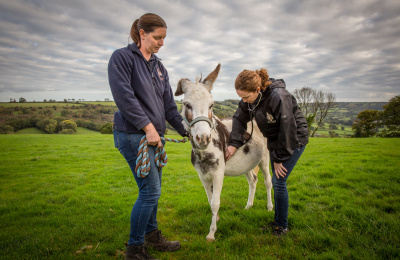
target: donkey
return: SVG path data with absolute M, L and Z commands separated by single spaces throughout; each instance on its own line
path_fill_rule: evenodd
M 267 191 L 268 202 L 267 207 L 270 212 L 273 207 L 271 196 L 272 183 L 269 171 L 269 153 L 267 149 L 267 142 L 255 123 L 251 138 L 246 144 L 239 148 L 228 162 L 225 158 L 225 151 L 228 145 L 230 132 L 232 128 L 232 119 L 221 120 L 213 115 L 213 106 L 214 102 L 211 92 L 214 82 L 219 74 L 220 64 L 218 64 L 214 71 L 203 80 L 196 78 L 196 82 L 192 82 L 188 79 L 181 79 L 178 84 L 175 96 L 184 95 L 183 102 L 182 115 L 186 129 L 193 138 L 191 141 L 192 148 L 191 157 L 191 161 L 205 189 L 212 212 L 212 219 L 209 233 L 206 237 L 207 241 L 214 241 L 217 228 L 216 223 L 219 219 L 218 212 L 220 205 L 220 198 L 224 176 L 234 176 L 245 175 L 249 185 L 249 194 L 246 209 L 250 208 L 253 204 L 257 181 L 258 181 L 257 175 L 258 171 L 254 173 L 253 168 L 259 166 L 263 174 Z M 245 138 L 249 138 L 250 134 L 246 132 Z M 251 129 L 250 122 L 247 129 Z

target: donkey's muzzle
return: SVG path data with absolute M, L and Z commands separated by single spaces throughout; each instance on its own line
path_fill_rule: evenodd
M 211 141 L 211 134 L 209 135 L 205 135 L 206 134 L 202 135 L 196 135 L 195 138 L 196 141 L 199 146 L 204 149 L 205 148 L 208 146 Z

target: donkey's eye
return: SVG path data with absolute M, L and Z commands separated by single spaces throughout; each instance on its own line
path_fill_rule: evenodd
M 212 109 L 214 105 L 215 104 L 211 104 L 209 108 L 210 109 Z

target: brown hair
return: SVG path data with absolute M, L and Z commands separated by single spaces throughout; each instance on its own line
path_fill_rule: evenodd
M 267 70 L 263 68 L 259 70 L 253 71 L 245 70 L 240 73 L 237 77 L 235 81 L 235 89 L 250 92 L 252 92 L 256 91 L 259 86 L 261 88 L 261 90 L 265 90 L 271 83 L 271 81 L 269 81 L 269 75 Z
M 147 13 L 143 15 L 138 19 L 136 19 L 132 25 L 130 33 L 130 36 L 137 45 L 139 49 L 141 45 L 140 36 L 140 32 L 139 34 L 140 29 L 143 29 L 145 33 L 149 33 L 154 31 L 156 29 L 161 27 L 163 28 L 167 28 L 167 26 L 165 22 L 161 17 L 156 14 L 152 13 Z

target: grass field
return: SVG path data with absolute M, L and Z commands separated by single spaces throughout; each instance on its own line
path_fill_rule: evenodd
M 269 232 L 264 232 L 260 229 L 273 219 L 273 212 L 266 212 L 266 191 L 260 173 L 254 206 L 245 211 L 248 189 L 245 177 L 225 178 L 221 199 L 220 218 L 215 243 L 207 243 L 205 238 L 211 221 L 211 213 L 203 187 L 190 162 L 190 144 L 168 143 L 166 149 L 170 160 L 163 171 L 163 187 L 158 216 L 160 228 L 167 237 L 181 241 L 183 247 L 175 253 L 162 253 L 151 250 L 152 255 L 161 259 L 400 259 L 400 253 L 400 161 L 400 139 L 311 138 L 306 150 L 288 181 L 290 198 L 289 221 L 290 233 L 282 239 L 277 239 Z M 0 135 L 0 259 L 123 259 L 124 242 L 128 240 L 130 211 L 138 192 L 135 182 L 126 162 L 113 145 L 112 135 L 24 135 Z

